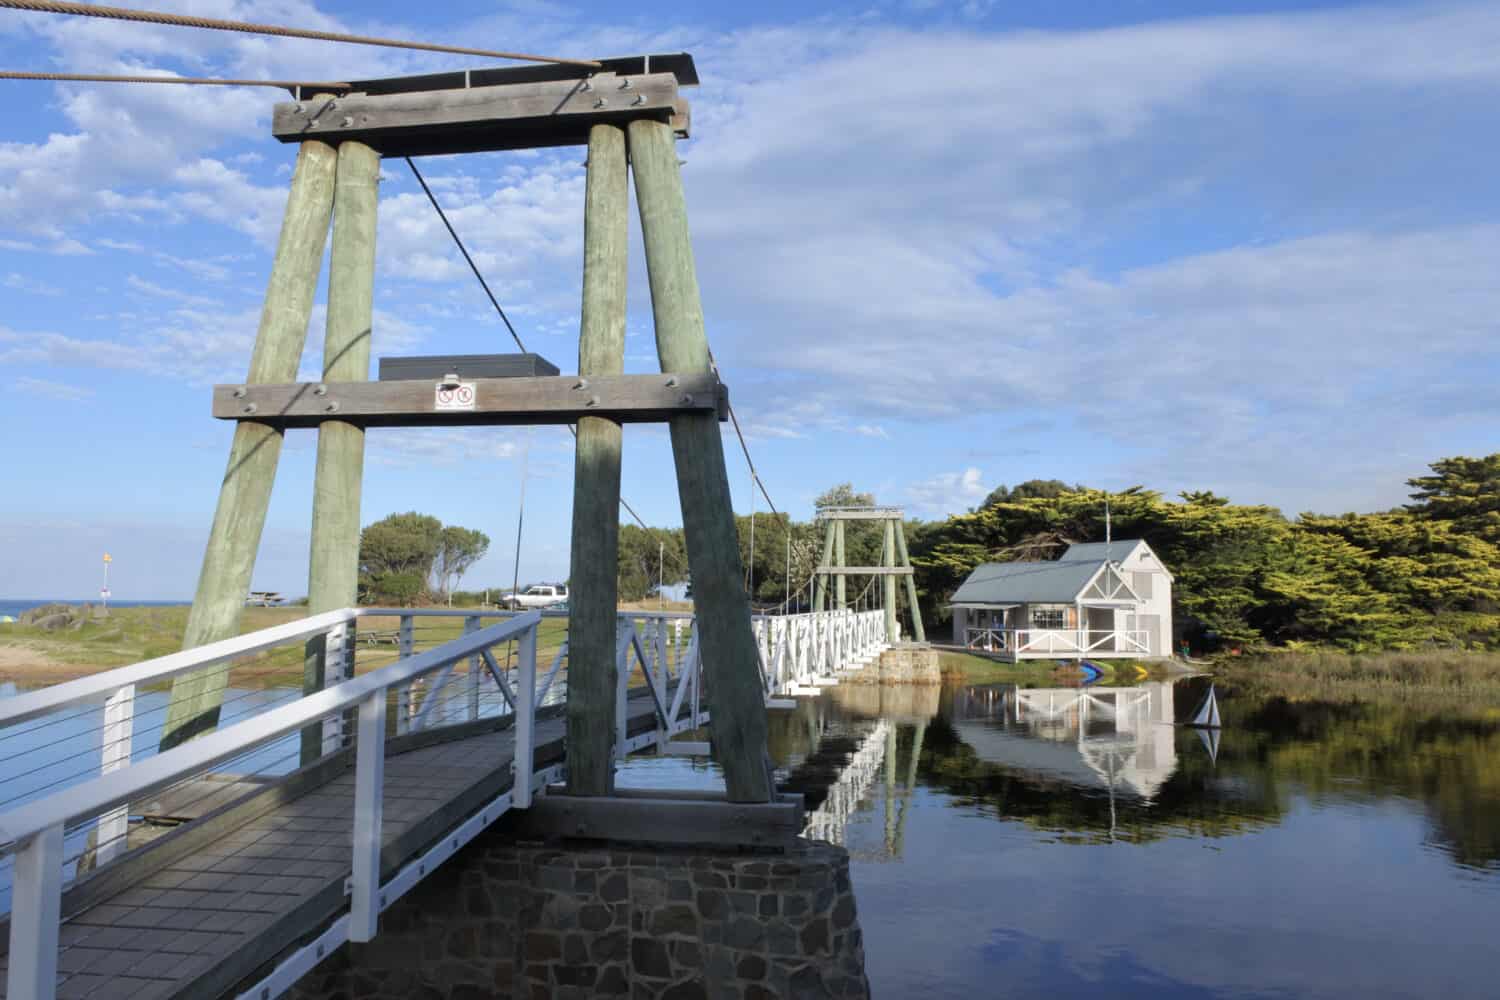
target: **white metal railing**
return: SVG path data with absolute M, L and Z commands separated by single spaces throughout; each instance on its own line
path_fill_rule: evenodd
M 966 644 L 968 648 L 993 652 L 1008 652 L 1015 656 L 1065 654 L 1080 655 L 1120 654 L 1150 656 L 1149 632 L 1145 630 L 1029 629 L 1015 629 L 971 627 L 966 630 Z
M 808 687 L 835 681 L 838 674 L 860 668 L 890 645 L 885 629 L 885 616 L 882 610 L 859 612 L 846 610 L 775 616 L 756 616 L 751 622 L 759 649 L 767 695 L 790 695 Z
M 400 892 L 377 891 L 387 704 L 407 713 L 402 732 L 476 719 L 485 714 L 515 714 L 515 761 L 532 761 L 536 710 L 557 700 L 566 641 L 543 674 L 537 667 L 538 635 L 544 613 L 350 608 L 315 616 L 0 701 L 0 740 L 67 722 L 96 747 L 60 779 L 0 801 L 0 840 L 12 846 L 11 921 L 7 996 L 48 998 L 55 994 L 61 895 L 69 869 L 84 853 L 68 856 L 64 845 L 93 830 L 92 863 L 102 864 L 127 850 L 128 805 L 203 777 L 225 762 L 261 759 L 262 771 L 285 773 L 285 760 L 308 762 L 298 734 L 313 733 L 312 745 L 326 755 L 354 743 L 356 760 L 351 912 L 329 931 L 343 940 L 369 941 L 379 911 L 421 877 L 403 871 Z M 326 684 L 314 694 L 289 691 L 291 700 L 229 725 L 238 696 L 226 699 L 221 729 L 145 759 L 132 752 L 133 742 L 157 726 L 144 725 L 138 692 L 193 671 L 244 669 L 245 658 L 321 636 L 325 640 Z M 622 613 L 617 648 L 617 751 L 621 756 L 703 724 L 701 669 L 690 615 Z M 397 660 L 353 678 L 358 619 L 397 615 Z M 627 705 L 630 680 L 638 666 L 649 690 L 657 723 L 651 730 L 629 738 Z M 433 649 L 414 652 L 418 619 L 457 616 L 466 620 L 461 635 Z M 490 807 L 467 841 L 505 808 L 530 806 L 533 777 L 518 775 L 500 810 Z M 355 733 L 345 732 L 345 717 L 357 711 Z M 88 718 L 102 707 L 102 722 L 94 727 Z M 507 664 L 503 668 L 496 652 L 504 645 Z M 482 626 L 483 618 L 501 618 L 497 624 Z M 151 708 L 165 719 L 166 705 Z

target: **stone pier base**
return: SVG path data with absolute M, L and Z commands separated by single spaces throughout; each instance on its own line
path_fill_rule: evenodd
M 900 643 L 882 652 L 878 660 L 851 676 L 846 683 L 857 685 L 883 684 L 890 685 L 941 685 L 941 675 L 938 652 L 926 643 Z
M 846 851 L 828 844 L 802 841 L 785 854 L 721 854 L 685 849 L 623 850 L 518 843 L 494 832 L 481 837 L 382 915 L 378 939 L 367 945 L 346 945 L 306 976 L 290 994 L 299 1000 L 518 997 L 530 998 L 611 996 L 761 1000 L 780 997 L 866 998 L 869 994 Z

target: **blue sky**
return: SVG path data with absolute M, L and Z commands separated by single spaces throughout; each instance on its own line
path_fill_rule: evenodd
M 206 15 L 586 57 L 691 50 L 703 77 L 682 158 L 710 338 L 772 498 L 801 517 L 821 490 L 845 480 L 929 519 L 968 509 L 996 484 L 1049 476 L 1106 487 L 1201 488 L 1294 511 L 1376 510 L 1404 500 L 1403 481 L 1439 456 L 1495 451 L 1500 175 L 1500 9 L 1491 4 L 1095 3 L 900 3 L 677 6 L 527 3 L 417 5 L 191 0 L 156 5 Z M 294 151 L 269 138 L 270 90 L 6 83 L 0 192 L 0 596 L 87 596 L 108 549 L 118 598 L 190 596 L 232 429 L 208 417 L 210 385 L 244 377 Z M 494 545 L 466 583 L 508 581 L 523 455 L 530 453 L 523 579 L 566 575 L 572 455 L 563 429 L 371 432 L 363 519 L 412 508 L 489 532 Z M 424 160 L 426 172 L 529 346 L 569 371 L 575 366 L 583 177 L 581 149 Z M 478 65 L 457 57 L 0 12 L 0 69 L 348 79 Z M 402 162 L 386 163 L 381 198 L 374 354 L 506 351 L 510 342 Z M 256 587 L 305 593 L 314 434 L 290 434 L 255 576 Z M 628 430 L 623 492 L 651 524 L 680 520 L 664 431 Z M 639 251 L 632 260 L 627 370 L 654 370 L 648 295 Z M 748 474 L 736 459 L 730 471 L 738 508 L 749 510 Z M 322 306 L 312 320 L 305 369 L 321 357 Z

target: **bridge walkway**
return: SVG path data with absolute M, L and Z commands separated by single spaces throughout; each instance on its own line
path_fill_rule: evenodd
M 57 997 L 161 998 L 223 995 L 337 917 L 348 906 L 347 885 L 352 869 L 351 828 L 355 802 L 355 776 L 352 753 L 339 766 L 315 765 L 317 772 L 334 772 L 320 785 L 295 795 L 307 774 L 299 771 L 285 780 L 293 797 L 274 785 L 231 804 L 211 832 L 184 826 L 194 843 L 180 846 L 170 837 L 158 840 L 130 860 L 136 879 L 111 891 L 94 893 L 84 910 L 66 919 L 59 934 Z M 384 779 L 381 865 L 383 883 L 513 786 L 514 728 L 506 728 L 387 754 Z M 565 720 L 559 714 L 536 723 L 535 785 L 541 788 L 563 762 Z M 627 730 L 632 736 L 655 731 L 654 705 L 644 688 L 630 698 Z
M 235 996 L 265 1000 L 280 994 L 343 942 L 374 939 L 380 913 L 508 810 L 524 807 L 565 775 L 564 704 L 545 704 L 567 652 L 560 649 L 549 673 L 536 667 L 537 613 L 521 615 L 356 677 L 332 681 L 322 692 L 302 696 L 170 750 L 131 759 L 130 732 L 147 730 L 148 703 L 134 692 L 191 669 L 244 662 L 245 655 L 324 636 L 330 650 L 352 649 L 359 609 L 347 609 L 8 699 L 0 708 L 0 724 L 47 726 L 81 704 L 104 701 L 103 722 L 80 735 L 104 746 L 104 772 L 84 782 L 46 790 L 0 816 L 0 839 L 10 840 L 12 906 L 1 965 L 5 997 L 161 998 Z M 652 744 L 669 750 L 673 736 L 706 725 L 696 643 L 672 659 L 654 657 L 641 646 L 637 624 L 621 622 L 616 750 L 620 757 Z M 141 816 L 197 798 L 172 831 L 140 844 Z M 307 755 L 309 732 L 314 760 L 278 775 L 265 762 L 281 751 Z M 514 670 L 503 669 L 491 650 L 519 640 L 520 652 Z M 494 703 L 489 714 L 469 698 L 477 692 Z M 479 662 L 488 672 L 454 669 Z M 392 703 L 399 717 L 386 725 Z

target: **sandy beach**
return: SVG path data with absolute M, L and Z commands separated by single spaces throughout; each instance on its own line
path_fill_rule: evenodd
M 97 672 L 101 667 L 70 664 L 56 660 L 45 652 L 21 645 L 0 645 L 0 680 L 32 684 L 41 683 L 49 684 Z

